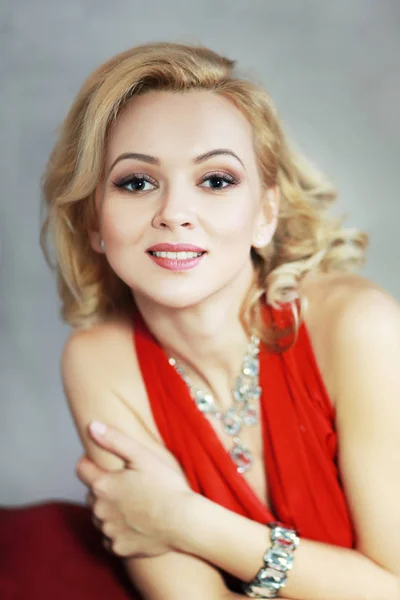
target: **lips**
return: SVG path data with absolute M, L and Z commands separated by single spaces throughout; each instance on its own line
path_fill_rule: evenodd
M 179 252 L 163 251 L 149 251 L 147 253 L 150 259 L 157 265 L 163 269 L 174 272 L 186 272 L 195 269 L 205 258 L 206 252 L 186 251 Z
M 177 244 L 165 243 L 161 243 L 152 246 L 147 249 L 147 252 L 189 252 L 204 253 L 207 251 L 203 248 L 199 247 L 192 244 L 182 243 Z

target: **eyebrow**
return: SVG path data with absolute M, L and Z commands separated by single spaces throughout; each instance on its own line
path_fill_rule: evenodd
M 141 153 L 134 153 L 130 152 L 128 153 L 124 153 L 117 157 L 108 170 L 108 175 L 116 164 L 121 161 L 127 159 L 134 159 L 151 164 L 160 166 L 160 160 L 153 156 Z M 196 165 L 203 162 L 214 156 L 221 155 L 228 155 L 232 156 L 238 160 L 242 165 L 245 168 L 243 161 L 231 150 L 221 148 L 223 149 L 215 149 L 204 153 L 194 158 L 193 161 Z

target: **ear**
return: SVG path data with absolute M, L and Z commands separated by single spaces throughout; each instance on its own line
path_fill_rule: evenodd
M 278 222 L 279 205 L 280 197 L 280 192 L 278 186 L 274 186 L 266 189 L 261 200 L 260 210 L 254 233 L 252 246 L 256 248 L 261 248 L 269 244 L 271 241 L 275 232 Z
M 99 253 L 103 254 L 104 252 L 101 246 L 101 241 L 102 237 L 99 231 L 89 231 L 88 234 L 90 242 L 92 249 Z

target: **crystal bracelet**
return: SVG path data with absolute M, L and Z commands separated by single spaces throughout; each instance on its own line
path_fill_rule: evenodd
M 287 572 L 292 568 L 293 560 L 293 553 L 299 544 L 300 539 L 296 531 L 285 527 L 278 523 L 273 523 L 268 525 L 271 529 L 271 546 L 266 552 L 263 558 L 264 564 L 255 577 L 251 582 L 244 584 L 243 589 L 246 596 L 253 598 L 276 598 L 283 587 L 285 586 L 287 578 Z

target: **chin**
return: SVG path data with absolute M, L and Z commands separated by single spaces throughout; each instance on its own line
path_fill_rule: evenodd
M 143 302 L 148 302 L 172 309 L 185 309 L 199 305 L 207 300 L 221 289 L 220 285 L 211 288 L 209 283 L 205 286 L 195 285 L 192 283 L 184 285 L 177 285 L 155 284 L 151 289 L 145 288 L 132 287 L 134 296 L 140 296 Z
M 157 304 L 166 308 L 177 309 L 184 309 L 199 305 L 206 300 L 210 296 L 203 293 L 199 293 L 191 292 L 192 293 L 166 294 L 160 294 L 148 296 L 149 300 Z

